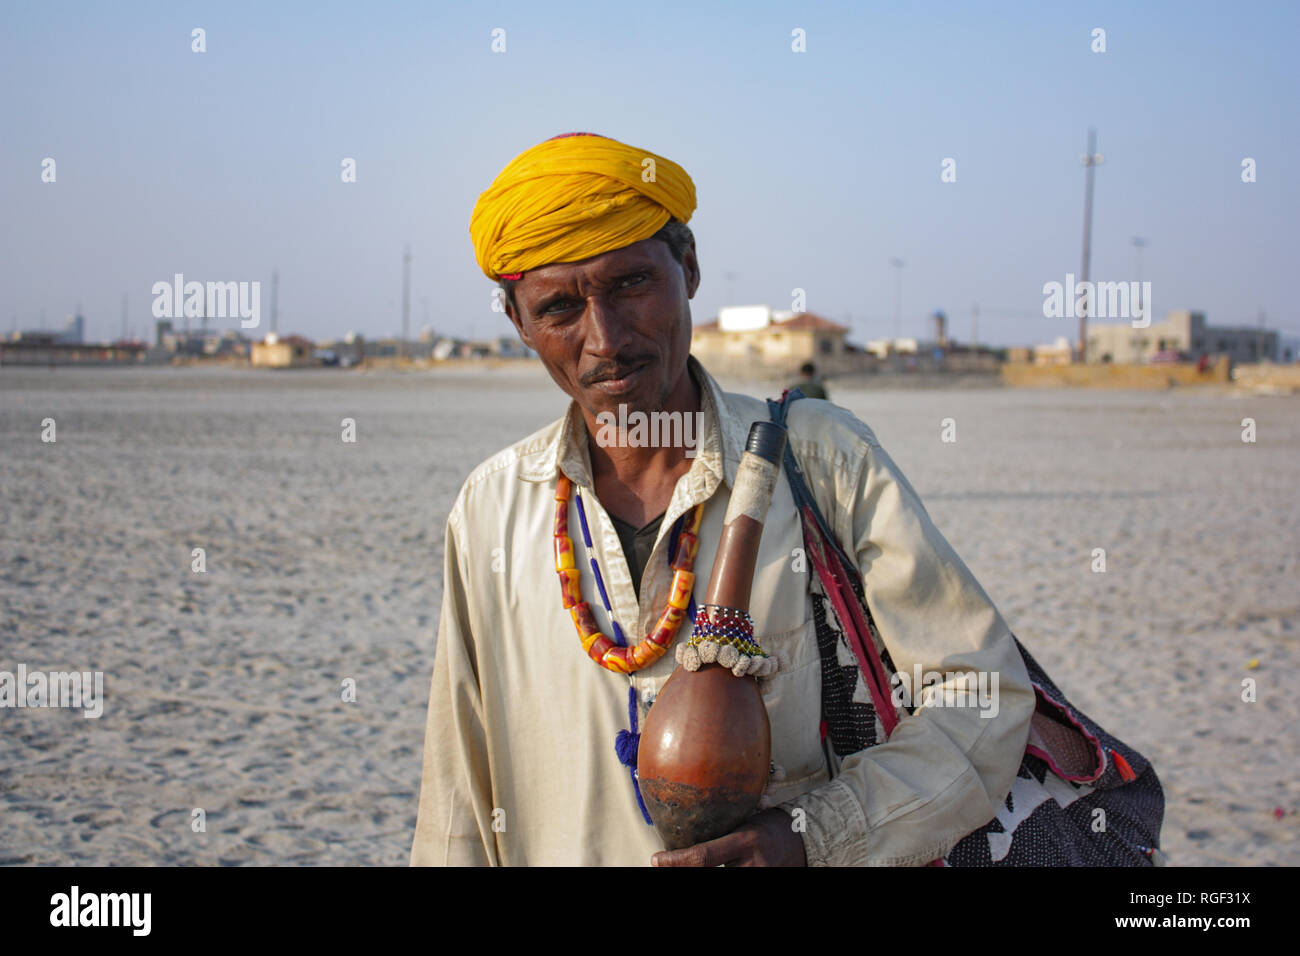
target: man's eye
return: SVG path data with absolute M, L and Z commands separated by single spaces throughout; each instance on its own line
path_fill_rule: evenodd
M 560 314 L 577 308 L 580 304 L 577 300 L 570 300 L 560 299 L 552 302 L 542 308 L 539 314 L 545 315 L 552 314 Z M 626 288 L 642 284 L 650 277 L 647 273 L 638 273 L 624 277 L 620 282 L 619 288 Z

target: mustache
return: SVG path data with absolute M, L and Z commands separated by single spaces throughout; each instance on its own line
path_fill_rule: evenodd
M 603 363 L 580 377 L 580 382 L 585 386 L 590 386 L 602 381 L 620 378 L 641 366 L 653 360 L 653 356 L 629 357 L 616 362 Z

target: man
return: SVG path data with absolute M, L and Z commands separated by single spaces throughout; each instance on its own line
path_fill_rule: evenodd
M 816 374 L 816 365 L 811 362 L 805 362 L 800 369 L 800 377 L 791 388 L 798 388 L 806 398 L 828 399 L 828 395 L 824 386 Z
M 569 523 L 577 587 L 605 634 L 637 645 L 652 631 L 670 596 L 672 548 L 681 519 L 702 505 L 695 573 L 702 598 L 749 424 L 769 416 L 763 401 L 725 392 L 690 354 L 690 302 L 701 281 L 694 240 L 685 224 L 695 209 L 694 185 L 683 169 L 665 158 L 593 134 L 569 134 L 528 149 L 505 168 L 477 203 L 470 228 L 480 268 L 502 286 L 510 320 L 572 402 L 565 417 L 487 460 L 471 473 L 448 515 L 444 583 L 412 864 L 923 865 L 993 818 L 1016 774 L 1026 742 L 1034 695 L 1012 635 L 985 593 L 933 525 L 910 485 L 864 423 L 826 401 L 798 401 L 790 408 L 788 439 L 829 522 L 866 577 L 868 604 L 895 667 L 902 671 L 987 671 L 1000 677 L 997 717 L 969 708 L 919 706 L 885 741 L 841 760 L 823 744 L 822 658 L 814 630 L 801 527 L 788 484 L 779 480 L 761 540 L 750 610 L 758 643 L 780 662 L 776 673 L 759 681 L 771 722 L 773 770 L 761 812 L 729 836 L 670 854 L 643 816 L 626 746 L 675 665 L 671 653 L 629 674 L 611 672 L 586 656 L 557 580 L 557 512 Z M 699 416 L 698 442 L 646 443 L 607 426 L 621 411 Z

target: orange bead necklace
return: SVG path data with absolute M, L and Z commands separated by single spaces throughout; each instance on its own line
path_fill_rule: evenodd
M 613 622 L 618 640 L 601 632 L 588 603 L 582 600 L 580 585 L 580 570 L 576 567 L 574 545 L 568 533 L 568 503 L 573 490 L 571 480 L 561 473 L 557 482 L 555 497 L 554 551 L 564 606 L 570 613 L 584 651 L 595 661 L 611 671 L 627 674 L 637 671 L 657 661 L 671 645 L 688 614 L 692 599 L 695 576 L 692 569 L 699 547 L 698 533 L 703 513 L 703 504 L 696 505 L 686 517 L 671 565 L 674 574 L 667 606 L 650 635 L 636 645 L 625 644 L 617 621 Z M 585 546 L 592 553 L 592 543 L 579 493 L 578 504 Z M 612 611 L 596 561 L 593 555 L 591 560 L 600 593 L 608 611 Z

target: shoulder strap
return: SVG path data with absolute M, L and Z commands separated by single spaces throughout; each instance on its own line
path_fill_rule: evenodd
M 801 514 L 812 520 L 829 548 L 834 552 L 849 574 L 861 584 L 862 580 L 855 563 L 843 549 L 833 531 L 827 523 L 809 487 L 796 457 L 793 452 L 791 442 L 786 441 L 783 463 L 796 504 Z M 784 391 L 780 400 L 768 399 L 767 403 L 773 421 L 787 428 L 789 403 L 806 397 L 798 387 Z
M 784 455 L 784 468 L 804 530 L 806 549 L 848 642 L 856 658 L 866 686 L 872 698 L 875 711 L 888 736 L 897 724 L 898 718 L 889 688 L 889 678 L 874 643 L 869 609 L 865 605 L 863 581 L 855 562 L 846 554 L 826 522 L 809 488 L 792 449 L 792 442 L 787 440 Z M 796 388 L 785 391 L 780 400 L 767 400 L 773 422 L 786 427 L 789 403 L 805 396 Z

